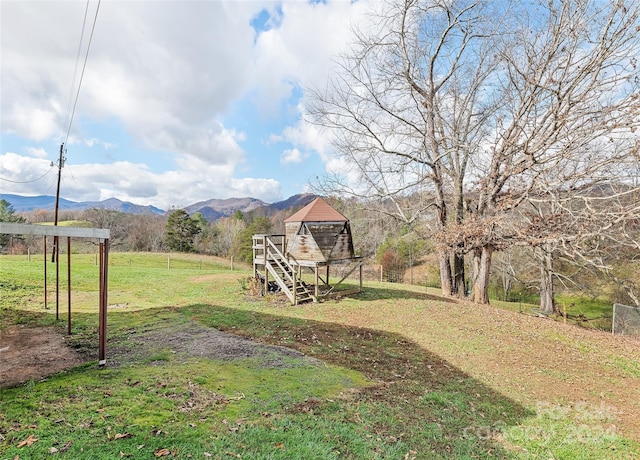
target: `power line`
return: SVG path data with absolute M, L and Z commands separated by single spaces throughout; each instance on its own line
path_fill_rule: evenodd
M 35 179 L 26 181 L 17 181 L 5 178 L 0 177 L 0 181 L 4 181 L 17 184 L 23 184 L 32 183 L 42 179 L 43 178 L 52 171 L 54 165 L 52 163 L 49 169 L 42 175 Z
M 73 100 L 73 92 L 76 84 L 76 80 L 79 63 L 82 49 L 82 45 L 84 38 L 85 29 L 89 5 L 89 0 L 87 0 L 86 3 L 83 21 L 77 53 L 73 76 L 69 94 L 65 120 L 63 126 L 68 126 L 68 123 L 70 123 L 70 119 Z M 61 142 L 64 143 L 65 142 L 64 138 Z
M 63 145 L 66 145 L 70 132 L 76 108 L 81 87 L 90 49 L 99 11 L 100 5 L 100 0 L 98 2 L 88 43 L 86 51 L 83 65 L 82 70 L 79 81 L 75 99 L 71 113 L 69 121 L 68 127 Z

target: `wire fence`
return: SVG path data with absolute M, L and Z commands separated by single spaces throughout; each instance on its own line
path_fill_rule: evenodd
M 612 333 L 627 336 L 640 337 L 640 308 L 619 304 L 613 304 L 613 310 Z
M 441 288 L 439 276 L 427 273 L 425 270 L 412 269 L 411 267 L 404 269 L 395 270 L 385 269 L 382 265 L 372 264 L 363 264 L 362 277 L 364 282 L 388 282 L 421 286 L 433 288 Z M 331 266 L 331 275 L 341 278 L 347 274 L 350 267 L 346 265 L 340 265 L 336 264 Z M 359 272 L 356 270 L 347 276 L 348 279 L 355 280 L 359 278 Z

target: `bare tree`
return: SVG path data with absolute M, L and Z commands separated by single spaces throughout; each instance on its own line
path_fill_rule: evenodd
M 167 217 L 153 214 L 143 214 L 139 215 L 128 215 L 127 238 L 127 245 L 129 250 L 158 252 L 165 250 L 164 241 L 164 233 L 166 229 Z
M 324 182 L 325 191 L 364 197 L 384 204 L 377 209 L 416 229 L 429 229 L 423 237 L 444 232 L 451 217 L 461 225 L 464 218 L 464 184 L 470 156 L 478 150 L 486 121 L 492 112 L 492 102 L 483 97 L 482 90 L 496 65 L 495 54 L 479 38 L 494 35 L 493 25 L 483 21 L 483 2 L 462 3 L 408 0 L 385 3 L 381 11 L 372 16 L 372 22 L 366 30 L 355 30 L 356 41 L 350 53 L 342 57 L 337 74 L 326 91 L 313 93 L 315 103 L 309 108 L 315 122 L 334 131 L 334 145 L 343 162 L 352 166 L 351 175 L 336 174 Z M 455 294 L 464 284 L 464 255 L 454 247 L 439 247 L 439 262 L 443 295 Z M 427 210 L 432 210 L 432 218 L 425 218 Z M 455 261 L 452 273 L 451 256 Z
M 542 186 L 547 193 L 553 190 L 545 181 L 556 176 L 556 190 L 569 190 L 563 182 L 570 178 L 576 183 L 588 184 L 617 176 L 612 166 L 627 159 L 631 154 L 630 136 L 637 125 L 638 102 L 636 58 L 638 50 L 638 5 L 634 3 L 614 2 L 567 1 L 548 3 L 519 13 L 516 31 L 508 35 L 500 49 L 506 70 L 499 74 L 502 108 L 493 120 L 495 134 L 490 138 L 479 168 L 483 172 L 473 213 L 485 222 L 488 229 L 495 228 L 506 211 L 516 208 L 534 191 Z M 478 302 L 488 302 L 484 288 L 492 251 L 503 242 L 493 240 L 505 237 L 499 232 L 487 232 L 485 242 L 473 249 L 474 261 L 479 270 L 474 281 L 474 299 Z M 605 139 L 616 147 L 610 149 L 602 145 Z M 559 169 L 565 173 L 557 175 Z
M 523 239 L 530 245 L 538 249 L 541 263 L 541 312 L 550 313 L 554 310 L 553 293 L 553 279 L 558 277 L 553 267 L 553 260 L 558 259 L 575 267 L 599 273 L 622 289 L 633 303 L 640 306 L 640 293 L 627 266 L 635 260 L 640 246 L 640 206 L 637 201 L 640 195 L 635 168 L 627 162 L 620 162 L 615 168 L 625 172 L 624 177 L 619 176 L 607 182 L 600 182 L 583 186 L 578 190 L 564 191 L 560 193 L 546 193 L 535 199 L 530 197 L 535 213 L 528 216 L 529 227 L 525 228 Z
M 128 214 L 119 211 L 101 208 L 92 208 L 82 212 L 82 219 L 92 223 L 92 225 L 97 228 L 105 228 L 110 230 L 110 244 L 114 247 L 116 247 L 124 245 L 127 239 L 129 223 Z
M 634 131 L 640 122 L 637 72 L 639 4 L 629 1 L 604 2 L 585 0 L 538 2 L 495 2 L 440 0 L 399 0 L 388 2 L 374 17 L 377 27 L 356 32 L 356 41 L 350 53 L 342 58 L 338 73 L 326 91 L 314 93 L 313 120 L 335 132 L 335 147 L 340 157 L 358 176 L 335 175 L 324 184 L 329 188 L 358 195 L 390 200 L 396 205 L 394 216 L 410 225 L 424 219 L 424 212 L 432 208 L 431 234 L 441 244 L 440 267 L 444 294 L 456 292 L 450 264 L 450 254 L 456 254 L 454 267 L 461 263 L 463 253 L 472 254 L 473 301 L 487 304 L 492 254 L 513 244 L 534 244 L 530 232 L 535 228 L 515 215 L 543 192 L 574 193 L 560 180 L 571 172 L 575 184 L 591 184 L 613 176 L 612 165 L 628 160 L 634 149 Z M 546 243 L 536 245 L 542 251 Z
M 230 255 L 234 240 L 236 239 L 238 234 L 244 230 L 247 226 L 246 221 L 236 216 L 229 217 L 222 217 L 215 223 L 217 237 L 215 247 L 213 253 L 219 256 L 226 257 Z

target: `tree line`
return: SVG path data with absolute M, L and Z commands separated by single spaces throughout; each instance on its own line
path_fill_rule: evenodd
M 60 214 L 62 221 L 73 221 L 73 225 L 82 225 L 111 229 L 111 247 L 117 251 L 138 251 L 161 252 L 168 251 L 191 252 L 213 255 L 250 263 L 252 259 L 252 235 L 262 233 L 284 234 L 283 220 L 298 209 L 293 208 L 269 217 L 237 211 L 232 215 L 209 223 L 199 212 L 192 215 L 181 209 L 175 209 L 166 215 L 146 214 L 131 214 L 113 210 L 95 208 L 84 211 L 65 211 Z M 392 215 L 395 204 L 390 201 L 381 204 L 374 210 L 368 201 L 333 197 L 328 199 L 333 206 L 350 219 L 356 253 L 364 258 L 373 278 L 389 282 L 402 282 L 441 287 L 439 267 L 439 241 L 429 239 Z M 602 260 L 611 266 L 612 273 L 608 276 L 575 258 L 555 257 L 550 279 L 557 289 L 593 298 L 604 295 L 614 302 L 636 304 L 625 285 L 632 287 L 631 292 L 635 293 L 636 251 L 630 249 L 621 253 L 619 245 L 610 245 L 603 241 L 597 249 L 607 256 Z M 492 297 L 512 301 L 545 294 L 541 287 L 540 257 L 535 248 L 525 245 L 513 245 L 496 253 L 493 261 L 488 289 Z M 39 210 L 17 214 L 8 202 L 0 199 L 0 221 L 38 223 L 53 220 L 53 214 Z M 42 250 L 42 239 L 34 237 L 15 238 L 11 242 L 8 235 L 0 235 L 0 252 L 33 253 Z M 467 277 L 462 295 L 470 294 L 472 287 Z M 91 243 L 77 242 L 88 246 L 73 249 L 92 251 Z M 472 260 L 467 256 L 464 260 L 467 271 Z

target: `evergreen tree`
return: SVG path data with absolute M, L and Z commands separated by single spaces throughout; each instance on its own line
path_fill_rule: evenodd
M 173 251 L 184 252 L 192 252 L 195 250 L 194 241 L 196 236 L 202 231 L 201 222 L 198 218 L 194 219 L 190 217 L 188 213 L 183 209 L 179 209 L 174 211 L 169 215 L 166 228 L 166 243 L 168 248 Z
M 27 221 L 21 216 L 16 214 L 14 208 L 7 200 L 1 199 L 0 202 L 0 222 L 17 223 L 24 223 Z M 6 247 L 10 241 L 11 235 L 5 234 L 0 234 L 0 248 Z

